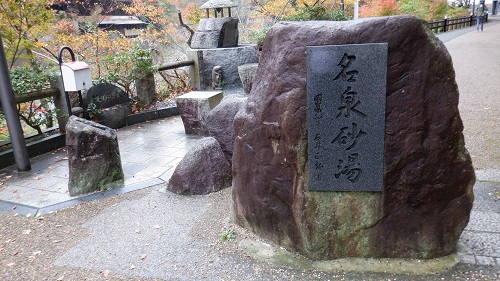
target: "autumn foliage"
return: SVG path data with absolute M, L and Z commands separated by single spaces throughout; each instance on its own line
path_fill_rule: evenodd
M 369 0 L 360 6 L 360 16 L 364 17 L 385 16 L 404 14 L 411 14 L 425 20 L 442 19 L 448 12 L 447 0 Z
M 399 14 L 400 4 L 399 0 L 373 0 L 368 2 L 360 8 L 360 16 L 364 17 L 377 16 L 386 16 L 395 15 Z

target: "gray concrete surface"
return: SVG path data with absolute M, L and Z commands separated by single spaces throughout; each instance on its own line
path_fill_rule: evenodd
M 195 138 L 184 135 L 180 118 L 176 117 L 136 125 L 117 131 L 126 179 L 124 187 L 107 192 L 74 198 L 67 196 L 67 164 L 63 150 L 32 159 L 33 170 L 29 172 L 17 172 L 14 167 L 0 170 L 0 211 L 5 212 L 38 215 L 88 201 L 149 187 L 150 192 L 144 197 L 110 206 L 83 224 L 92 233 L 57 259 L 56 266 L 82 268 L 98 271 L 108 270 L 128 276 L 132 279 L 155 278 L 168 280 L 382 280 L 500 280 L 500 93 L 499 89 L 500 81 L 500 25 L 495 25 L 498 21 L 493 17 L 482 32 L 459 32 L 447 34 L 446 45 L 453 59 L 460 93 L 460 108 L 464 126 L 466 145 L 472 157 L 478 180 L 474 188 L 475 201 L 469 224 L 462 234 L 456 256 L 445 257 L 442 262 L 427 267 L 417 260 L 403 260 L 377 261 L 380 265 L 375 268 L 367 266 L 374 260 L 342 260 L 344 265 L 340 270 L 326 263 L 316 266 L 296 255 L 288 253 L 285 259 L 277 253 L 284 250 L 267 243 L 230 223 L 230 190 L 204 196 L 185 197 L 165 192 L 164 184 Z M 390 263 L 408 263 L 407 268 L 415 268 L 417 275 L 400 275 L 406 270 L 400 269 L 390 275 Z M 237 239 L 225 242 L 218 241 L 219 236 L 226 230 L 236 230 Z M 440 271 L 442 264 L 455 264 L 455 257 L 460 264 L 451 269 Z M 253 251 L 247 247 L 249 240 L 262 251 Z

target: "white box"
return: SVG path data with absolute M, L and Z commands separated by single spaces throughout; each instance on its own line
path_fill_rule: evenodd
M 92 87 L 92 80 L 91 73 L 89 65 L 84 62 L 78 61 L 72 61 L 74 62 L 69 62 L 61 64 L 61 70 L 64 83 L 64 87 L 67 92 L 83 90 Z

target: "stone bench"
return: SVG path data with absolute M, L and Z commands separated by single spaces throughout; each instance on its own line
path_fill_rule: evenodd
M 186 135 L 202 135 L 206 132 L 205 125 L 205 119 L 209 112 L 220 103 L 223 97 L 222 91 L 193 91 L 175 98 L 178 110 L 183 122 Z

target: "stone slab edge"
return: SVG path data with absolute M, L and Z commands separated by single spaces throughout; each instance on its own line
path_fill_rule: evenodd
M 141 112 L 139 113 L 128 115 L 127 118 L 126 122 L 127 126 L 135 125 L 136 124 L 141 123 L 152 120 L 160 119 L 174 116 L 179 115 L 178 109 L 175 105 L 174 107 L 172 107 L 161 109 Z
M 102 192 L 98 192 L 79 197 L 73 198 L 69 200 L 41 208 L 0 200 L 0 211 L 4 211 L 8 213 L 16 213 L 35 217 L 66 208 L 82 203 L 101 199 L 142 189 L 165 183 L 163 180 L 156 178 L 108 190 Z
M 383 258 L 379 259 L 371 258 L 344 258 L 332 260 L 314 261 L 308 259 L 298 254 L 290 252 L 281 247 L 273 245 L 260 241 L 248 239 L 244 239 L 239 243 L 239 247 L 254 259 L 280 266 L 287 266 L 299 269 L 305 270 L 313 268 L 320 271 L 335 272 L 375 272 L 399 274 L 422 275 L 431 274 L 444 271 L 453 267 L 459 263 L 460 259 L 457 254 L 453 254 L 439 258 L 426 260 L 420 259 Z

